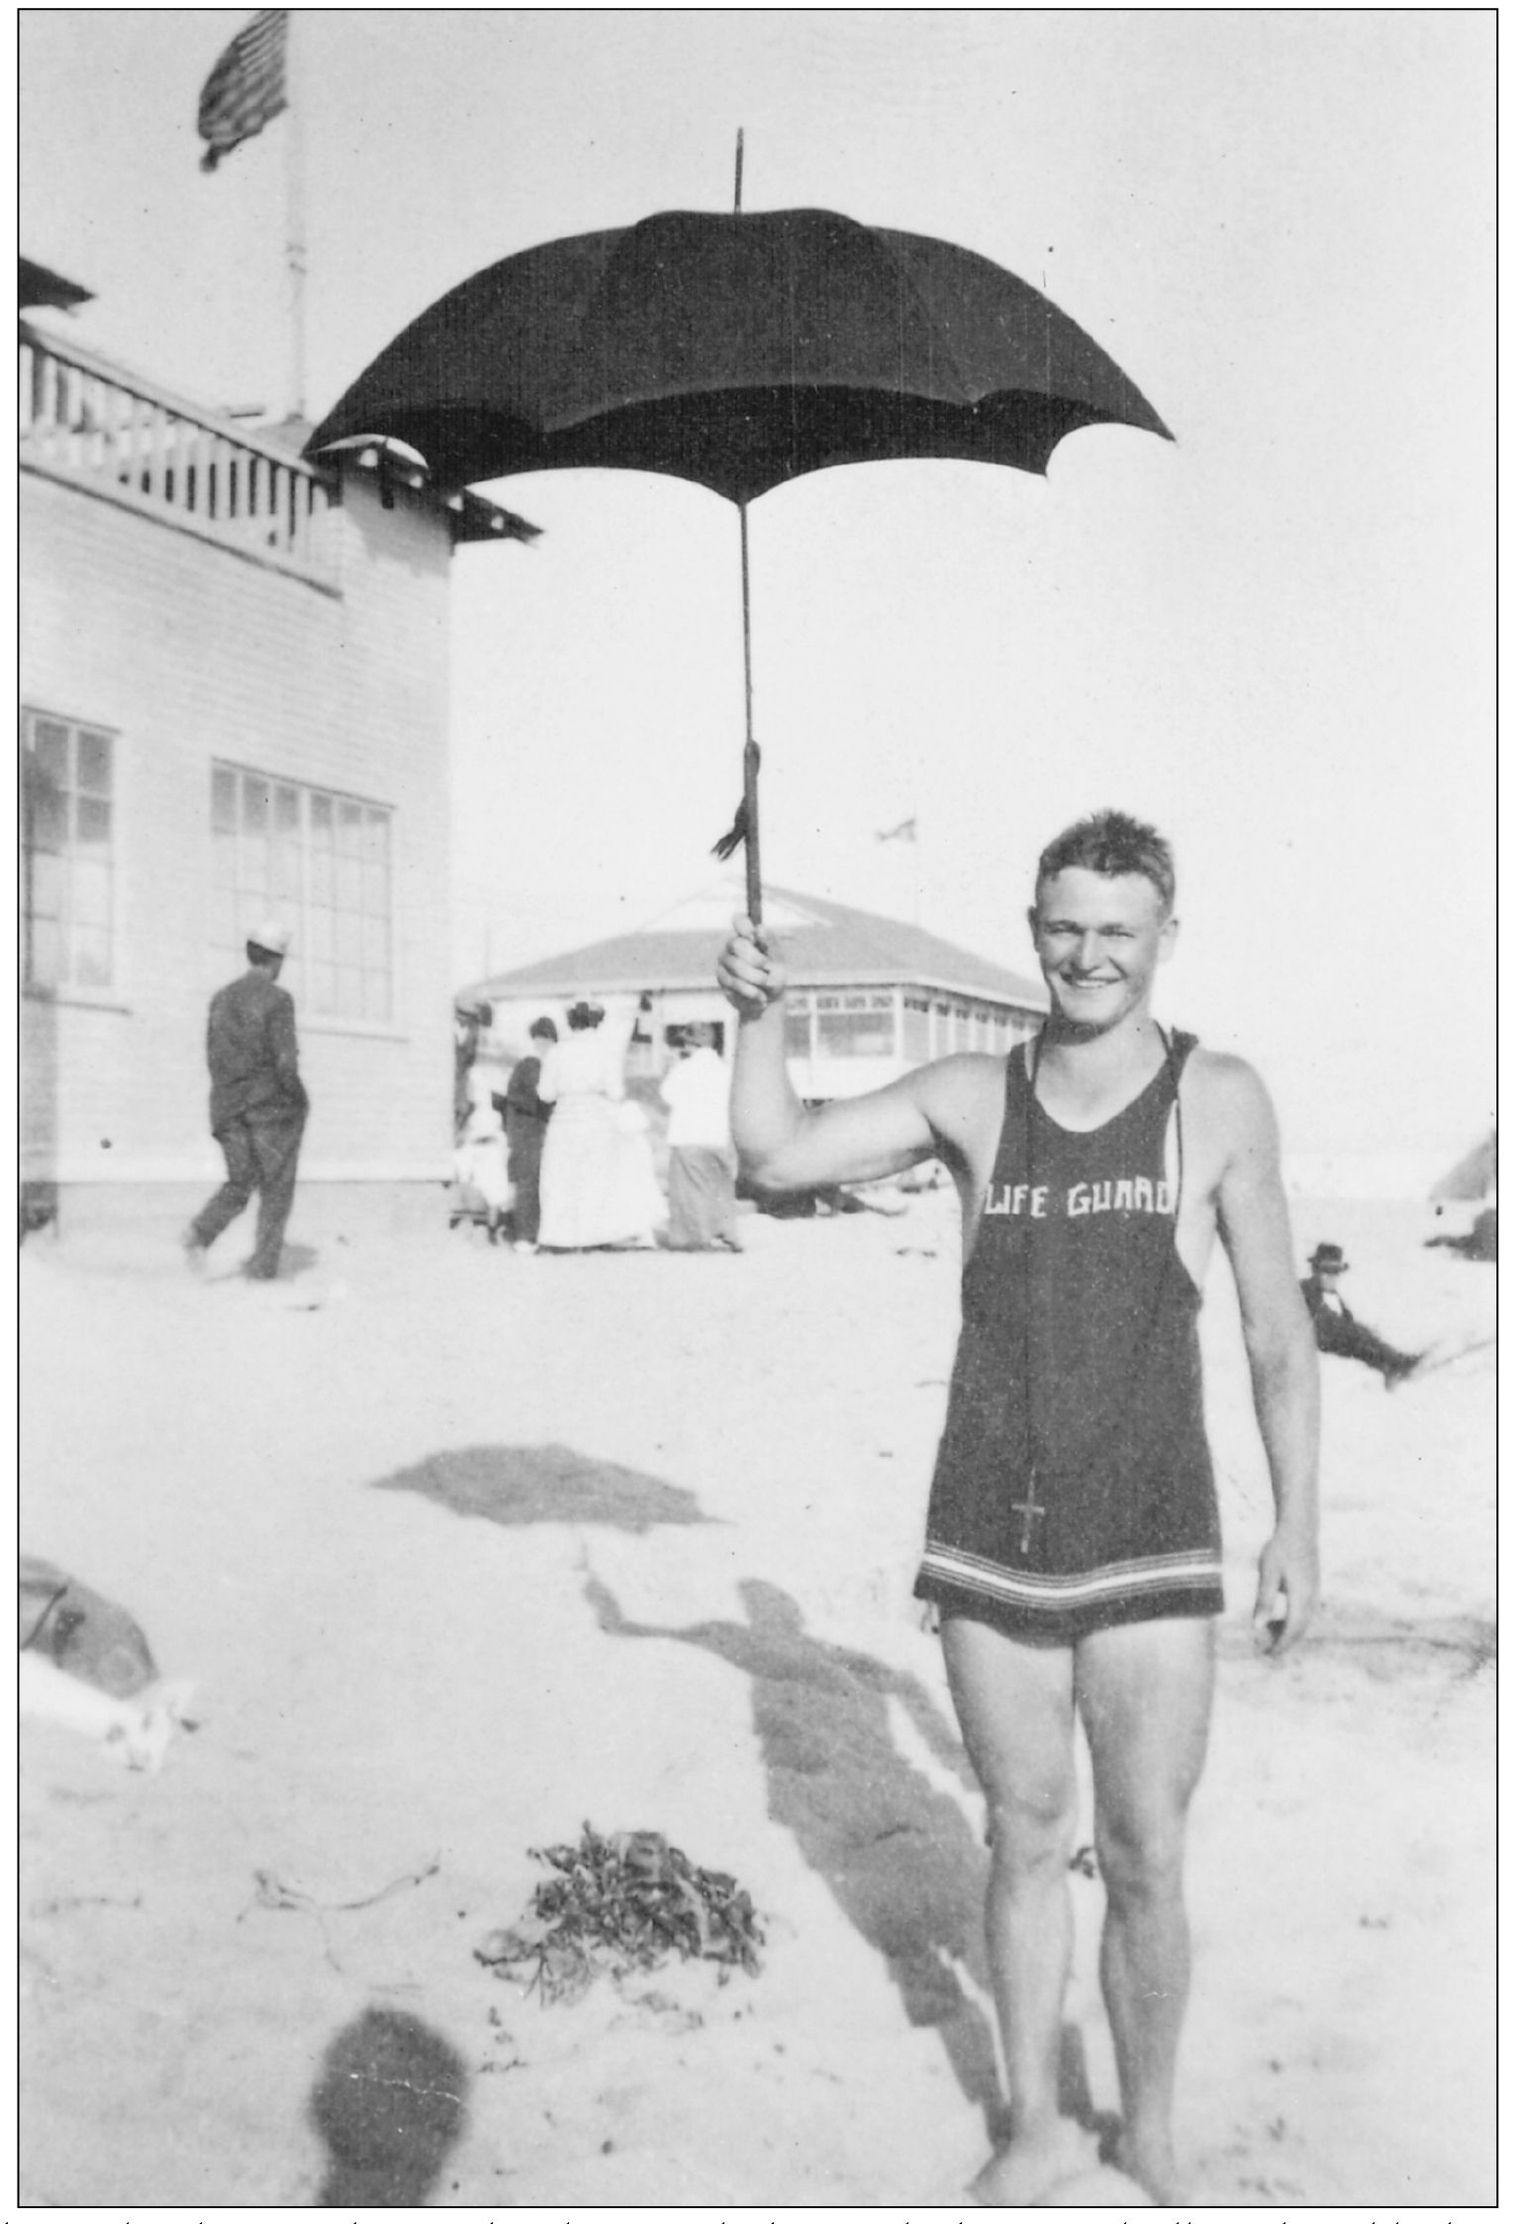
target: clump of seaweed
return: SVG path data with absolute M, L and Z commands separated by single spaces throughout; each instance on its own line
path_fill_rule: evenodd
M 496 1975 L 515 1981 L 546 2004 L 578 1999 L 600 1972 L 619 1978 L 654 1969 L 674 1955 L 722 1963 L 721 1982 L 732 1966 L 757 1974 L 764 1935 L 749 1896 L 729 1875 L 700 1868 L 660 1833 L 647 1830 L 600 1835 L 585 1822 L 579 1844 L 528 1849 L 554 1873 L 535 1887 L 528 1912 L 511 1927 L 493 1931 L 475 1950 L 476 1958 Z

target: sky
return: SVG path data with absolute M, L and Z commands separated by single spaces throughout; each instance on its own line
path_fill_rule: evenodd
M 1182 928 L 1157 1009 L 1263 1072 L 1293 1151 L 1457 1155 L 1494 1108 L 1495 16 L 1471 11 L 296 11 L 293 61 L 308 245 L 305 405 L 318 418 L 401 327 L 469 273 L 530 245 L 671 208 L 729 209 L 740 126 L 746 209 L 815 206 L 969 246 L 1039 285 L 1113 355 L 1177 436 L 1089 428 L 1063 441 L 1046 477 L 962 463 L 890 463 L 822 472 L 765 496 L 750 511 L 755 728 L 764 751 L 763 862 L 776 885 L 908 918 L 1026 973 L 1025 909 L 1038 850 L 1069 819 L 1110 804 L 1157 822 L 1177 850 Z M 539 542 L 460 550 L 453 592 L 455 962 L 460 981 L 638 926 L 707 885 L 740 789 L 743 695 L 737 511 L 704 489 L 650 476 L 580 471 L 522 477 L 487 489 L 544 529 Z M 198 400 L 284 412 L 296 395 L 285 266 L 290 118 L 200 175 L 196 98 L 241 12 L 33 9 L 20 16 L 20 238 L 24 251 L 95 291 L 72 329 Z M 915 817 L 917 842 L 877 838 Z

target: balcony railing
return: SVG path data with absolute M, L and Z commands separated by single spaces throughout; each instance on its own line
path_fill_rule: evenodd
M 310 467 L 273 442 L 238 429 L 92 354 L 69 339 L 23 326 L 19 337 L 20 463 L 298 572 L 327 585 L 335 584 L 334 552 L 323 529 L 328 507 L 327 487 Z

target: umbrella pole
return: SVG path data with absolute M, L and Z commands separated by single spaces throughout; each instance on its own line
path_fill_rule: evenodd
M 755 925 L 762 919 L 762 891 L 759 842 L 758 789 L 759 751 L 753 735 L 749 568 L 747 503 L 738 503 L 740 530 L 745 696 L 745 729 L 743 807 L 747 915 Z M 735 156 L 734 214 L 742 212 L 743 130 L 737 132 Z
M 760 753 L 753 734 L 753 697 L 752 684 L 747 503 L 738 503 L 740 530 L 745 700 L 745 743 L 743 759 L 743 808 L 747 915 L 757 926 L 762 920 L 762 898 L 759 834 L 758 778 Z

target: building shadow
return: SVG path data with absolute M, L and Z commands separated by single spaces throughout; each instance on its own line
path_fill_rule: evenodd
M 417 2016 L 389 2008 L 368 2008 L 340 2032 L 328 2047 L 310 2103 L 311 2116 L 328 2152 L 328 2167 L 314 2206 L 354 2210 L 369 2207 L 418 2207 L 426 2204 L 447 2157 L 463 2132 L 467 2109 L 468 2069 L 458 2052 Z
M 618 1639 L 666 1639 L 709 1653 L 751 1678 L 754 1725 L 766 1773 L 769 1815 L 792 1833 L 807 1863 L 823 1878 L 851 1924 L 882 1957 L 912 2025 L 937 2029 L 961 2091 L 984 2116 L 993 2143 L 1004 2134 L 1003 2109 L 992 2029 L 964 1978 L 987 1987 L 982 1923 L 988 1856 L 958 1802 L 901 1753 L 892 1734 L 889 1701 L 901 1704 L 934 1759 L 973 1789 L 963 1750 L 917 1679 L 874 1658 L 809 1635 L 794 1599 L 773 1583 L 749 1579 L 738 1585 L 748 1623 L 713 1621 L 672 1628 L 629 1620 L 606 1585 L 592 1575 L 584 1589 L 602 1631 Z
M 711 1521 L 690 1491 L 612 1462 L 592 1459 L 560 1444 L 532 1446 L 484 1445 L 448 1449 L 374 1483 L 376 1490 L 416 1492 L 459 1515 L 487 1519 L 507 1527 L 541 1523 L 598 1524 L 641 1536 L 657 1526 L 701 1524 Z

